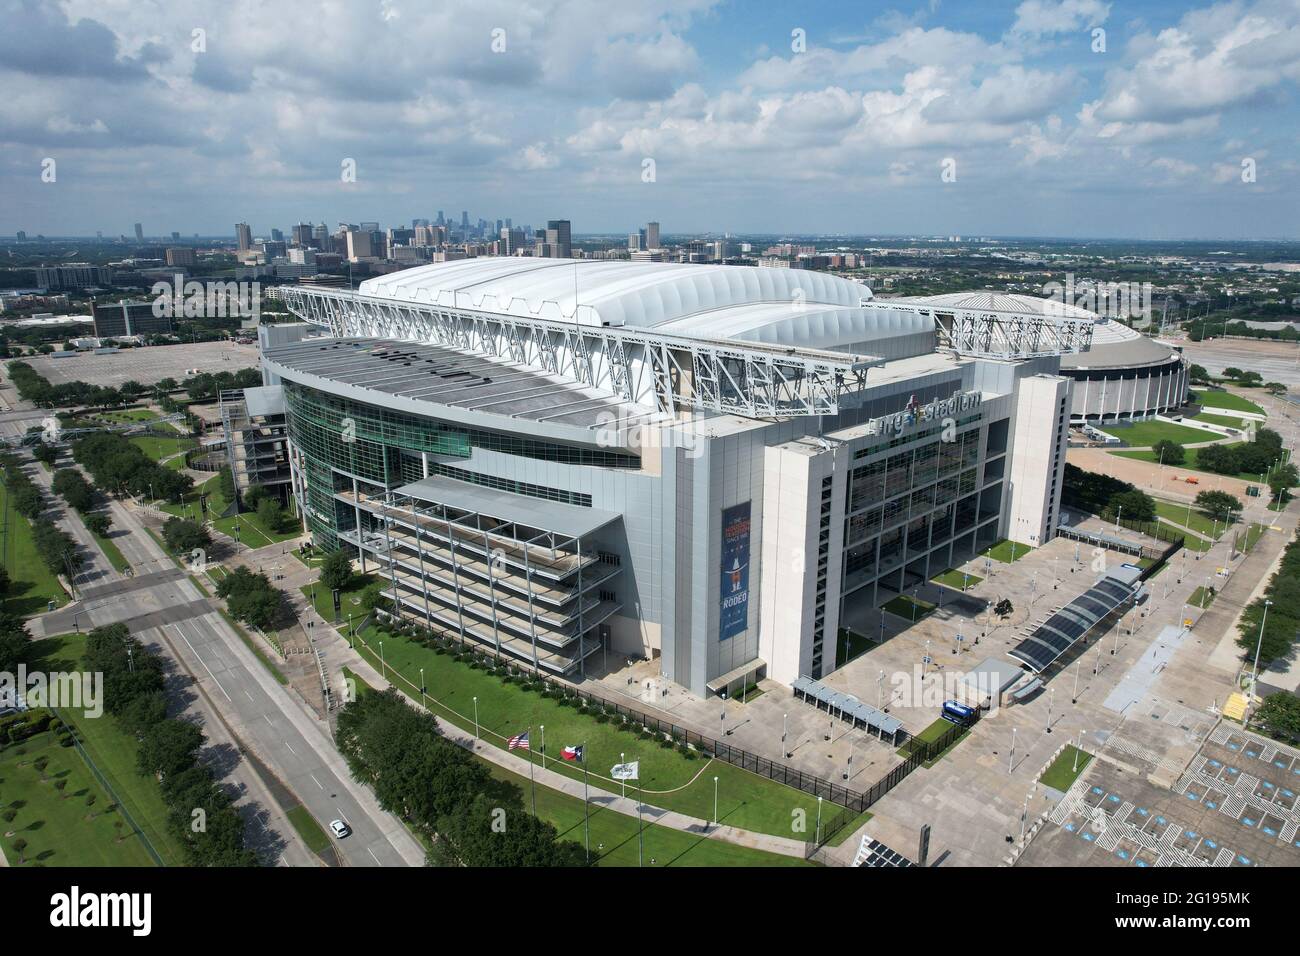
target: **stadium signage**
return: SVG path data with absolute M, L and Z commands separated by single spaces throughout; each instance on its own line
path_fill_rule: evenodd
M 966 392 L 955 390 L 949 398 L 936 399 L 922 407 L 913 394 L 905 407 L 898 412 L 867 421 L 867 434 L 879 434 L 892 435 L 901 433 L 917 425 L 951 418 L 979 407 L 982 401 L 982 392 L 974 390 Z

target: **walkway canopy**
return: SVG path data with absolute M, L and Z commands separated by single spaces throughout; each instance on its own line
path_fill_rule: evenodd
M 1117 611 L 1125 610 L 1134 604 L 1142 589 L 1140 579 L 1141 569 L 1135 565 L 1124 564 L 1107 572 L 1087 591 L 1053 614 L 1010 652 L 1010 656 L 1023 663 L 1035 673 L 1042 673 L 1078 641 Z
M 813 679 L 801 676 L 795 680 L 792 686 L 795 697 L 812 703 L 819 708 L 862 729 L 873 728 L 882 736 L 888 735 L 893 739 L 904 726 L 898 719 L 862 702 L 854 696 L 831 688 Z

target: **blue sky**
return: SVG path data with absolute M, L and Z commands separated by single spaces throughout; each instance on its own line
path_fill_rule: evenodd
M 149 234 L 228 233 L 239 219 L 262 232 L 300 220 L 404 222 L 439 211 L 532 223 L 567 215 L 578 232 L 626 231 L 653 217 L 670 233 L 703 231 L 1238 238 L 1298 236 L 1297 83 L 1300 79 L 1300 4 L 1293 0 L 1239 0 L 1184 4 L 1083 0 L 895 4 L 718 0 L 447 0 L 228 0 L 224 2 L 113 0 L 0 0 L 6 30 L 0 41 L 0 233 L 127 233 L 140 220 Z M 355 182 L 340 176 L 346 160 L 356 161 Z M 54 160 L 54 182 L 40 178 L 45 161 Z

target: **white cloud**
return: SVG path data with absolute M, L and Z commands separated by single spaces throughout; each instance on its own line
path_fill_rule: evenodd
M 1011 29 L 1011 33 L 1033 37 L 1053 36 L 1103 24 L 1108 17 L 1112 4 L 1099 0 L 1026 0 L 1016 8 L 1016 19 Z

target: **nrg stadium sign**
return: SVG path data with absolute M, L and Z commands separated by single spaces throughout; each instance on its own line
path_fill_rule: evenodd
M 898 412 L 868 420 L 866 428 L 868 434 L 896 435 L 906 431 L 916 425 L 948 419 L 980 407 L 983 394 L 979 391 L 962 392 L 956 389 L 949 398 L 936 399 L 921 407 L 913 394 L 905 407 Z

